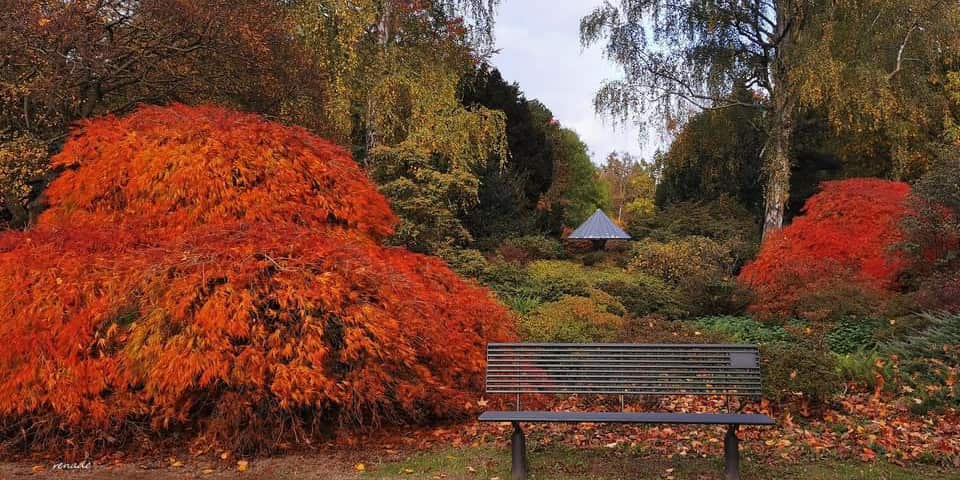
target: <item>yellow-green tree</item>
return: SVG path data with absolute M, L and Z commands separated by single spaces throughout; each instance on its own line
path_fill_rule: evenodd
M 616 216 L 618 222 L 624 225 L 653 214 L 655 210 L 656 181 L 653 166 L 635 158 L 628 152 L 612 152 L 607 157 L 599 172 L 600 180 L 606 184 L 609 192 L 612 211 Z
M 300 3 L 298 30 L 328 73 L 328 100 L 324 108 L 330 136 L 352 145 L 357 158 L 379 180 L 404 223 L 399 230 L 401 241 L 418 250 L 433 250 L 448 243 L 462 243 L 470 237 L 459 223 L 458 216 L 477 202 L 478 181 L 473 168 L 493 155 L 506 159 L 505 119 L 501 112 L 480 107 L 463 107 L 457 91 L 463 76 L 473 68 L 489 46 L 494 2 L 471 1 L 315 0 Z

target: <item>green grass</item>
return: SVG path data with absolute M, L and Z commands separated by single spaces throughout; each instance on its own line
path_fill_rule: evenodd
M 569 480 L 578 479 L 604 480 L 625 479 L 664 479 L 685 480 L 718 479 L 722 477 L 723 466 L 720 458 L 686 458 L 677 456 L 672 459 L 648 456 L 626 449 L 575 449 L 559 446 L 535 447 L 529 457 L 531 479 Z M 473 448 L 452 448 L 419 453 L 400 462 L 381 464 L 363 476 L 371 478 L 394 479 L 406 478 L 429 479 L 509 479 L 510 457 L 506 448 L 485 446 Z M 788 480 L 904 480 L 912 479 L 960 480 L 960 473 L 950 473 L 932 466 L 920 465 L 904 468 L 885 463 L 866 464 L 854 461 L 842 462 L 834 460 L 808 461 L 802 463 L 773 465 L 759 464 L 746 457 L 741 466 L 743 479 Z

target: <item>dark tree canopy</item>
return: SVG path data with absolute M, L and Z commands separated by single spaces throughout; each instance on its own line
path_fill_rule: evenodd
M 527 202 L 534 203 L 549 189 L 553 173 L 553 164 L 549 145 L 546 139 L 546 123 L 540 118 L 535 118 L 522 91 L 516 83 L 508 83 L 497 69 L 483 64 L 473 75 L 466 77 L 462 88 L 464 105 L 481 105 L 490 109 L 503 111 L 506 116 L 507 139 L 509 148 L 509 157 L 506 162 L 507 169 L 522 179 Z
M 682 129 L 667 152 L 659 158 L 660 179 L 657 186 L 656 201 L 659 206 L 688 201 L 714 200 L 723 195 L 731 197 L 755 213 L 761 213 L 763 206 L 760 153 L 765 141 L 761 115 L 757 109 L 739 106 L 724 109 L 703 111 L 693 116 Z M 736 95 L 749 98 L 750 93 L 743 87 Z

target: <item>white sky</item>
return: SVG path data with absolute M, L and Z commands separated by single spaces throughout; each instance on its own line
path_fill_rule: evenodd
M 500 51 L 491 60 L 508 82 L 517 82 L 528 99 L 538 99 L 550 109 L 563 126 L 574 129 L 589 147 L 594 163 L 599 163 L 612 151 L 628 151 L 649 160 L 658 145 L 656 132 L 646 136 L 641 145 L 638 128 L 631 125 L 614 127 L 612 121 L 596 114 L 593 107 L 593 97 L 603 80 L 619 78 L 620 74 L 616 65 L 604 59 L 598 44 L 582 51 L 579 40 L 579 20 L 600 4 L 602 0 L 502 0 L 498 10 L 495 31 L 497 47 Z

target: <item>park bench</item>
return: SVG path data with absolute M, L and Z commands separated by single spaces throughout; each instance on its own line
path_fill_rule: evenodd
M 491 394 L 506 394 L 514 396 L 516 409 L 512 411 L 485 411 L 478 419 L 483 422 L 511 422 L 514 429 L 511 439 L 512 462 L 511 473 L 514 480 L 526 479 L 527 470 L 526 447 L 521 423 L 623 423 L 646 424 L 700 424 L 728 426 L 725 438 L 725 477 L 730 480 L 740 479 L 738 427 L 745 425 L 774 425 L 773 419 L 763 414 L 732 413 L 728 411 L 712 413 L 624 412 L 624 395 L 714 395 L 732 397 L 761 397 L 761 377 L 758 348 L 753 345 L 540 343 L 490 343 L 487 350 L 486 393 Z M 565 412 L 522 410 L 521 398 L 523 394 L 575 394 L 620 396 L 620 411 L 586 412 Z

